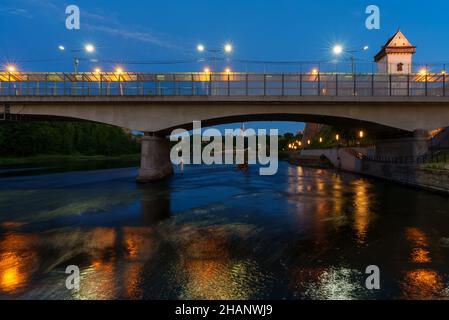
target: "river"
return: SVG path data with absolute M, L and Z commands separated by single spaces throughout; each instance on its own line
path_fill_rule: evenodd
M 174 177 L 154 184 L 140 185 L 135 184 L 137 168 L 119 168 L 115 166 L 82 168 L 7 168 L 0 168 L 0 299 L 432 299 L 449 299 L 449 198 L 440 195 L 346 173 L 298 167 L 281 162 L 277 176 L 259 176 L 257 166 L 244 173 L 231 166 L 192 166 L 175 169 Z M 368 265 L 379 266 L 381 289 L 371 291 L 365 287 L 366 271 Z M 80 272 L 80 290 L 68 290 L 65 285 L 67 265 L 79 266 Z

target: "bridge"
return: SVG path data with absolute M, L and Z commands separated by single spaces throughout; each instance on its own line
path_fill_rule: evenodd
M 403 75 L 370 73 L 353 74 L 341 73 L 323 73 L 316 71 L 309 73 L 127 73 L 20 73 L 16 72 L 0 73 L 0 118 L 25 120 L 74 119 L 93 121 L 146 132 L 142 147 L 142 181 L 151 180 L 168 175 L 171 170 L 168 159 L 168 144 L 163 137 L 175 128 L 190 128 L 194 120 L 201 120 L 204 126 L 228 123 L 264 120 L 275 121 L 292 121 L 311 122 L 367 129 L 378 134 L 381 138 L 391 138 L 414 132 L 422 143 L 422 132 L 449 126 L 449 80 L 445 73 L 416 73 Z M 406 153 L 420 153 L 424 152 L 413 143 L 404 151 L 404 141 L 398 140 L 394 146 Z

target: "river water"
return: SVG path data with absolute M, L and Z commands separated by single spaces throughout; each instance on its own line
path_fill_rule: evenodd
M 196 166 L 177 168 L 173 178 L 155 184 L 138 185 L 134 182 L 137 168 L 87 168 L 91 170 L 65 172 L 65 168 L 0 168 L 0 299 L 329 299 L 449 299 L 449 199 L 443 196 L 345 173 L 298 167 L 281 162 L 278 174 L 272 177 L 258 176 L 258 168 L 252 167 L 245 173 L 236 171 L 232 166 Z M 375 264 L 380 268 L 380 290 L 370 290 L 365 287 L 366 267 Z M 68 290 L 65 285 L 67 265 L 77 265 L 80 269 L 80 290 Z

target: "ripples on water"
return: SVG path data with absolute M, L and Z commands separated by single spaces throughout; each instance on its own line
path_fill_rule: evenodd
M 260 177 L 257 168 L 251 168 L 248 173 L 236 172 L 234 167 L 187 167 L 169 180 L 139 187 L 134 181 L 137 171 L 133 168 L 100 170 L 80 172 L 25 173 L 20 170 L 3 170 L 0 174 L 0 298 L 45 299 L 367 299 L 444 299 L 449 297 L 449 200 L 442 196 L 343 173 L 290 166 L 284 163 L 275 177 Z M 381 291 L 365 290 L 365 268 L 372 264 L 379 265 L 381 272 Z M 72 264 L 81 268 L 81 289 L 76 292 L 65 289 L 65 267 Z

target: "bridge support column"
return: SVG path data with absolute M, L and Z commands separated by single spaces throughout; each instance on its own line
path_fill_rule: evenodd
M 380 140 L 376 142 L 376 156 L 393 158 L 398 157 L 416 158 L 425 154 L 430 150 L 428 146 L 429 142 L 429 138 L 428 131 L 424 130 L 415 130 L 412 137 L 392 139 L 388 139 Z
M 161 137 L 150 135 L 146 133 L 141 142 L 141 167 L 137 179 L 137 183 L 145 183 L 157 181 L 172 175 L 173 171 L 172 165 L 170 159 L 169 141 L 165 137 Z

